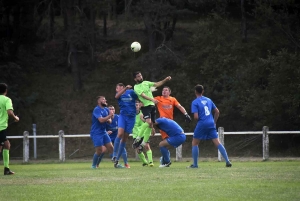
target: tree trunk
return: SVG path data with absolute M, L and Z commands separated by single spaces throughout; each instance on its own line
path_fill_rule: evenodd
M 72 36 L 75 25 L 75 21 L 74 4 L 74 0 L 68 0 L 66 6 L 67 24 L 69 25 L 68 28 L 68 41 L 69 45 L 68 56 L 68 63 L 71 67 L 71 69 L 73 77 L 73 87 L 75 91 L 79 91 L 82 87 L 82 83 L 81 76 L 80 67 L 78 64 L 78 53 L 76 45 Z

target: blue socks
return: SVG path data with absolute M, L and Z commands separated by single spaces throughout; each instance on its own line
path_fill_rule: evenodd
M 95 169 L 98 161 L 98 159 L 100 156 L 95 153 L 94 153 L 93 158 L 92 165 L 93 169 L 94 167 Z
M 124 148 L 122 153 L 122 157 L 124 161 L 124 164 L 128 164 L 127 155 L 127 153 L 125 147 Z
M 229 161 L 228 156 L 226 150 L 222 144 L 219 144 L 218 147 L 217 147 L 224 159 L 225 159 L 226 163 L 230 162 Z
M 126 143 L 125 142 L 121 142 L 119 146 L 118 154 L 117 154 L 116 159 L 118 162 L 120 158 L 125 149 Z
M 193 162 L 193 166 L 198 167 L 198 160 L 199 154 L 199 150 L 198 146 L 192 146 L 192 154 Z
M 116 157 L 118 153 L 120 143 L 121 139 L 122 138 L 116 137 L 114 142 L 113 157 L 115 156 Z
M 101 154 L 100 155 L 98 158 L 97 165 L 98 167 L 104 155 L 104 153 L 103 153 Z
M 163 162 L 164 160 L 165 164 L 170 162 L 170 155 L 168 149 L 165 147 L 160 147 L 160 150 L 163 157 Z

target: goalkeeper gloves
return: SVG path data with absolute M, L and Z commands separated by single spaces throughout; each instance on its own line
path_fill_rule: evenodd
M 183 114 L 185 115 L 185 122 L 187 122 L 189 123 L 193 120 L 191 118 L 188 114 L 188 113 Z

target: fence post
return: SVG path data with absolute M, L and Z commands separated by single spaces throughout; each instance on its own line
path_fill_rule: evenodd
M 175 161 L 181 161 L 182 159 L 182 145 L 181 145 L 177 147 L 176 150 L 176 157 Z
M 262 138 L 263 146 L 263 159 L 264 161 L 269 159 L 269 137 L 268 133 L 269 129 L 267 126 L 264 126 L 263 129 L 263 140 Z
M 58 134 L 59 136 L 59 160 L 60 162 L 64 162 L 65 160 L 65 144 L 64 131 L 62 130 L 60 130 Z
M 32 124 L 33 126 L 33 132 L 34 140 L 33 138 L 34 150 L 34 159 L 37 159 L 37 150 L 36 139 L 35 135 L 36 137 L 36 124 Z
M 220 143 L 224 146 L 225 146 L 224 143 L 224 128 L 223 127 L 219 127 L 218 130 L 218 136 Z M 219 150 L 218 151 L 218 161 L 221 162 L 223 158 Z
M 28 131 L 24 131 L 23 136 L 23 161 L 24 163 L 28 163 L 29 161 L 29 140 L 28 135 L 29 137 L 29 133 Z

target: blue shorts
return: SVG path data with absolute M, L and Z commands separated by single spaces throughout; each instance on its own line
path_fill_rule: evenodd
M 216 128 L 205 128 L 201 127 L 198 123 L 196 127 L 196 129 L 195 127 L 193 138 L 201 140 L 209 140 L 218 138 L 218 134 L 217 133 Z
M 100 134 L 91 136 L 92 138 L 92 140 L 95 148 L 96 147 L 103 146 L 111 142 L 111 140 L 108 134 L 106 133 L 102 133 L 104 134 Z
M 119 128 L 123 128 L 125 132 L 129 134 L 132 133 L 133 128 L 135 123 L 135 120 L 136 116 L 122 115 L 121 113 L 119 116 L 118 122 L 118 126 Z
M 176 148 L 185 142 L 186 138 L 186 135 L 185 134 L 181 134 L 179 135 L 173 136 L 166 139 L 168 143 L 172 146 Z

